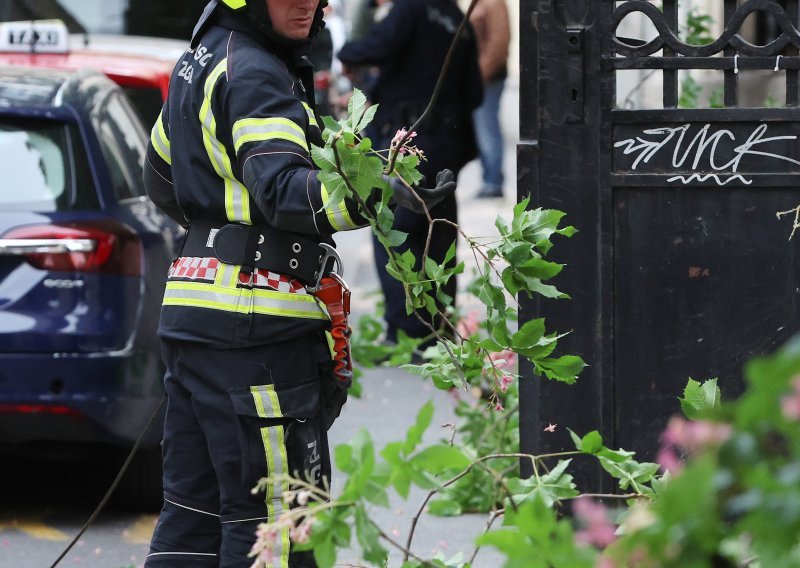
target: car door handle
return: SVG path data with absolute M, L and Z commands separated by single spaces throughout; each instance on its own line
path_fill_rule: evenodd
M 90 252 L 96 250 L 96 241 L 92 239 L 0 239 L 0 255 L 15 255 L 34 254 L 38 253 L 45 254 L 53 254 L 75 252 Z

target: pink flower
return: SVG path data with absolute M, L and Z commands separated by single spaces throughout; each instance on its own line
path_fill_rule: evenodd
M 313 520 L 311 519 L 306 519 L 298 525 L 290 530 L 290 540 L 299 544 L 304 544 L 308 542 L 311 536 Z
M 499 387 L 502 392 L 507 392 L 510 385 L 514 380 L 514 376 L 512 375 L 505 374 L 501 377 Z
M 663 469 L 675 474 L 683 468 L 678 453 L 687 454 L 691 456 L 699 453 L 706 449 L 716 447 L 722 444 L 730 437 L 732 430 L 730 424 L 699 420 L 691 421 L 678 417 L 672 417 L 661 437 L 663 445 L 656 459 Z
M 672 475 L 679 473 L 683 466 L 682 462 L 675 452 L 672 447 L 666 447 L 660 449 L 657 455 L 656 460 L 660 465 L 663 471 L 669 471 Z
M 470 337 L 478 331 L 480 323 L 478 310 L 472 310 L 466 314 L 463 318 L 460 319 L 457 325 L 457 332 L 463 337 Z
M 782 413 L 786 419 L 793 421 L 800 421 L 800 376 L 796 376 L 792 382 L 792 392 L 788 395 L 784 396 L 781 401 L 781 407 Z
M 730 437 L 732 430 L 730 424 L 719 423 L 702 420 L 689 421 L 679 417 L 673 417 L 669 422 L 666 429 L 662 435 L 662 441 L 668 446 L 673 446 L 689 453 L 694 454 L 705 448 L 722 444 Z
M 543 431 L 551 433 L 555 432 L 557 425 L 558 424 L 548 423 L 548 427 L 547 425 L 543 430 Z
M 504 350 L 499 352 L 489 352 L 489 359 L 495 363 L 496 367 L 502 370 L 510 370 L 516 367 L 517 355 L 515 352 L 508 350 Z
M 575 538 L 577 543 L 587 546 L 593 546 L 604 548 L 616 540 L 616 526 L 608 519 L 606 508 L 600 503 L 586 497 L 579 497 L 573 501 L 573 511 L 576 517 L 582 524 L 584 528 L 576 533 Z
M 503 403 L 497 402 L 494 408 L 497 411 L 503 411 L 505 410 L 502 404 Z

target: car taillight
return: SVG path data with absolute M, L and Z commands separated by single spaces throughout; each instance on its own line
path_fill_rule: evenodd
M 319 71 L 314 74 L 314 85 L 316 90 L 325 90 L 329 89 L 331 76 L 330 72 L 326 71 Z
M 31 414 L 48 415 L 69 416 L 82 421 L 86 417 L 80 412 L 69 407 L 61 405 L 23 404 L 0 404 L 0 415 L 9 414 Z
M 121 223 L 111 220 L 96 220 L 61 224 L 21 226 L 11 230 L 0 238 L 0 254 L 24 256 L 28 263 L 39 269 L 54 271 L 73 272 L 86 272 L 137 276 L 141 274 L 141 248 L 138 236 L 130 229 Z

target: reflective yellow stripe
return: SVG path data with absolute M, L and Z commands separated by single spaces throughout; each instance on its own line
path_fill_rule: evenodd
M 337 204 L 332 203 L 328 203 L 329 194 L 325 185 L 321 183 L 321 193 L 322 201 L 324 205 L 329 223 L 337 231 L 351 230 L 359 227 L 351 220 L 345 201 L 341 201 Z
M 274 477 L 273 481 L 266 487 L 265 503 L 267 507 L 268 522 L 273 522 L 280 517 L 287 505 L 284 500 L 285 493 L 289 488 L 288 480 L 285 476 L 289 473 L 284 427 L 280 424 L 260 428 L 260 432 L 267 465 L 267 474 Z M 279 418 L 283 417 L 278 397 L 273 385 L 257 385 L 250 388 L 258 416 L 264 418 Z M 283 568 L 288 567 L 289 541 L 289 527 L 281 529 L 281 534 L 274 544 L 273 554 L 278 563 L 270 565 L 276 568 Z
M 305 109 L 308 116 L 309 125 L 319 127 L 318 123 L 315 116 L 314 112 L 308 104 L 304 102 L 301 103 Z
M 162 113 L 160 113 L 151 131 L 151 142 L 153 147 L 158 154 L 166 163 L 171 165 L 171 152 L 170 143 L 165 131 L 163 122 Z
M 216 136 L 216 121 L 211 108 L 211 103 L 215 86 L 226 70 L 227 58 L 223 58 L 213 69 L 204 83 L 204 97 L 199 116 L 202 130 L 203 142 L 213 168 L 224 182 L 226 215 L 229 220 L 251 224 L 250 205 L 250 200 L 248 192 L 244 185 L 234 176 L 229 157 L 225 148 Z
M 278 139 L 289 141 L 298 145 L 308 152 L 308 147 L 304 131 L 301 127 L 289 119 L 281 117 L 270 117 L 266 118 L 250 118 L 238 120 L 233 126 L 232 137 L 236 154 L 245 143 Z
M 290 293 L 261 289 L 233 288 L 208 283 L 173 281 L 167 283 L 162 305 L 206 308 L 229 312 L 324 320 L 329 318 L 311 295 Z

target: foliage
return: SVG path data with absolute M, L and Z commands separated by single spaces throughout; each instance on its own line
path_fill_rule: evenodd
M 459 391 L 458 413 L 463 422 L 450 439 L 423 446 L 422 439 L 434 415 L 431 402 L 418 411 L 414 426 L 399 439 L 377 449 L 367 430 L 334 450 L 336 465 L 346 478 L 339 496 L 297 478 L 281 479 L 292 485 L 286 501 L 292 504 L 279 519 L 261 526 L 254 551 L 255 567 L 267 565 L 262 555 L 282 530 L 289 530 L 295 547 L 312 550 L 320 568 L 333 567 L 339 550 L 358 543 L 365 565 L 387 566 L 391 547 L 403 554 L 402 568 L 433 567 L 470 568 L 480 547 L 492 546 L 505 556 L 504 566 L 515 568 L 629 568 L 796 567 L 800 562 L 800 341 L 773 356 L 754 360 L 747 367 L 748 390 L 738 402 L 722 402 L 716 379 L 700 382 L 690 379 L 677 402 L 687 417 L 670 419 L 656 463 L 637 460 L 634 452 L 607 447 L 600 432 L 571 433 L 575 450 L 531 456 L 518 452 L 518 376 L 514 370 L 514 357 L 526 357 L 539 377 L 573 384 L 585 364 L 577 355 L 556 355 L 560 333 L 548 332 L 542 318 L 516 324 L 514 299 L 521 293 L 555 300 L 568 297 L 550 283 L 564 267 L 548 258 L 555 235 L 570 237 L 576 229 L 562 226 L 563 212 L 530 208 L 527 199 L 514 208 L 511 220 L 496 219 L 497 235 L 487 239 L 472 238 L 456 226 L 476 262 L 476 278 L 468 289 L 482 305 L 484 313 L 455 323 L 455 312 L 438 307 L 450 303 L 441 286 L 465 269 L 464 263 L 438 263 L 393 251 L 407 236 L 392 228 L 391 190 L 385 176 L 398 176 L 411 187 L 420 180 L 416 170 L 421 154 L 408 144 L 412 133 L 399 133 L 390 150 L 375 150 L 360 133 L 375 111 L 358 92 L 350 103 L 349 118 L 325 121 L 325 146 L 312 149 L 330 194 L 329 204 L 347 197 L 357 200 L 377 237 L 389 252 L 388 271 L 405 285 L 408 313 L 439 314 L 445 328 L 429 330 L 438 344 L 419 354 L 420 341 L 401 336 L 396 347 L 379 343 L 382 327 L 376 318 L 363 318 L 358 325 L 352 351 L 361 362 L 399 364 L 409 371 L 429 378 L 439 388 Z M 477 536 L 471 555 L 426 557 L 414 547 L 415 528 L 422 514 L 456 514 L 475 510 L 492 511 L 485 533 Z M 369 515 L 374 507 L 388 507 L 390 490 L 406 500 L 413 486 L 426 492 L 403 542 L 386 532 Z M 594 460 L 616 483 L 615 494 L 586 496 L 570 472 L 574 458 Z M 516 471 L 520 459 L 530 461 L 534 475 L 523 480 Z M 414 354 L 422 357 L 422 364 L 411 364 Z

